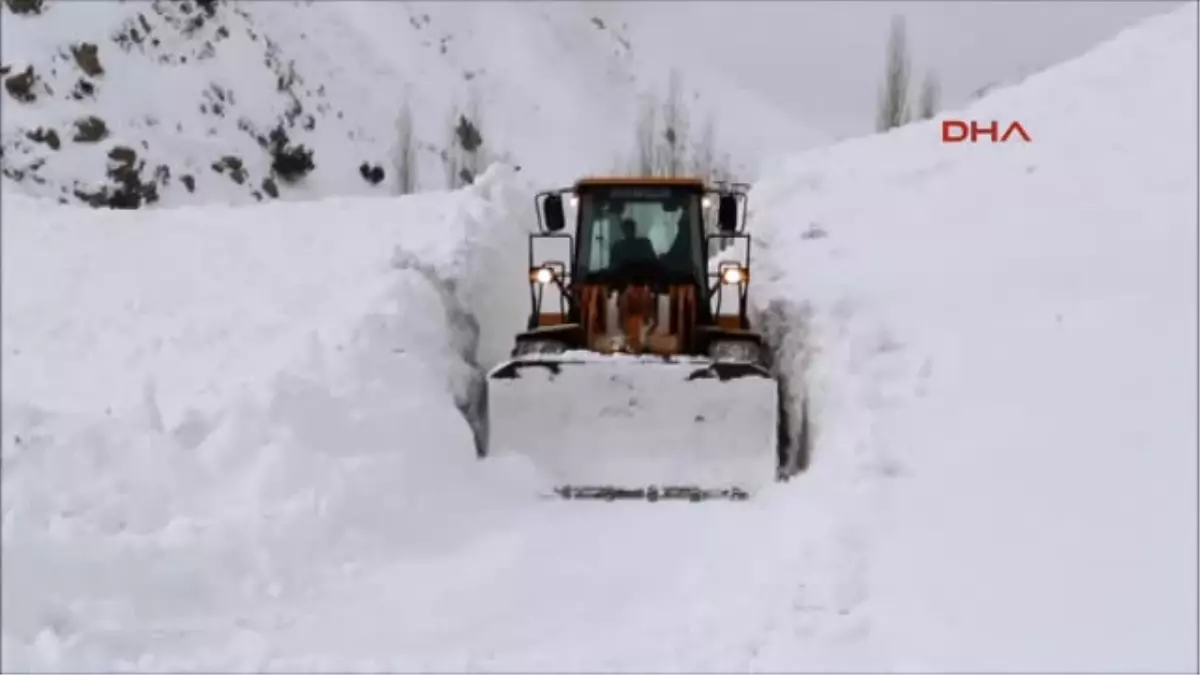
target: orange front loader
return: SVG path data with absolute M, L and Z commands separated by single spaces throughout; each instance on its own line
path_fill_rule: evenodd
M 734 184 L 708 184 L 699 179 L 593 178 L 537 196 L 541 232 L 530 237 L 530 313 L 527 330 L 517 336 L 511 359 L 493 369 L 488 375 L 486 455 L 516 453 L 530 457 L 554 494 L 568 498 L 743 499 L 776 477 L 781 462 L 779 388 L 769 368 L 762 336 L 750 324 L 746 306 L 750 274 L 750 236 L 744 233 L 746 186 Z M 535 244 L 557 244 L 560 255 L 536 255 Z M 728 252 L 741 246 L 741 257 Z

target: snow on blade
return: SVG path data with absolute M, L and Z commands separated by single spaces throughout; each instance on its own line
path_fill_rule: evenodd
M 761 372 L 726 379 L 711 372 L 710 362 L 685 358 L 677 362 L 635 357 L 578 357 L 567 354 L 559 358 L 543 357 L 532 361 L 519 359 L 494 370 L 488 379 L 489 456 L 519 455 L 531 458 L 552 488 L 565 485 L 634 488 L 657 486 L 736 487 L 751 493 L 774 480 L 777 463 L 777 403 L 775 382 Z
M 1197 12 L 1195 3 L 1131 29 L 1087 55 L 990 95 L 966 110 L 944 113 L 955 119 L 1021 121 L 1033 143 L 942 145 L 938 119 L 796 157 L 787 173 L 755 186 L 760 228 L 758 298 L 763 316 L 776 324 L 797 317 L 794 333 L 780 338 L 797 378 L 806 384 L 815 433 L 810 481 L 829 474 L 860 488 L 827 505 L 845 513 L 844 546 L 864 582 L 861 613 L 870 626 L 869 641 L 884 658 L 870 669 L 977 671 L 1193 671 L 1197 668 L 1196 541 Z

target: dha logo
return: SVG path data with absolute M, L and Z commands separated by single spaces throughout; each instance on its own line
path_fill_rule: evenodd
M 980 136 L 987 136 L 991 143 L 1006 143 L 1014 136 L 1019 136 L 1022 141 L 1026 143 L 1032 142 L 1031 137 L 1019 121 L 1014 121 L 1008 124 L 1004 132 L 1000 135 L 1000 124 L 994 120 L 985 126 L 974 120 L 969 121 L 949 119 L 942 121 L 942 143 L 960 143 L 968 140 L 972 143 L 977 143 Z

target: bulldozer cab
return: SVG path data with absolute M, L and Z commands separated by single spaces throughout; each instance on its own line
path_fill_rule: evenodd
M 563 261 L 546 265 L 535 264 L 531 242 L 531 281 L 536 288 L 529 328 L 543 334 L 551 328 L 572 346 L 601 353 L 625 352 L 667 355 L 703 353 L 703 328 L 720 323 L 710 300 L 721 290 L 722 280 L 709 269 L 709 231 L 718 231 L 722 237 L 749 237 L 739 233 L 738 202 L 745 203 L 745 193 L 731 186 L 710 186 L 700 179 L 624 178 L 582 179 L 571 188 L 539 194 L 543 235 L 568 239 L 571 251 Z M 748 256 L 732 282 L 741 289 L 742 311 L 722 323 L 729 328 L 745 328 L 744 290 L 748 269 Z M 538 294 L 553 285 L 560 296 L 560 311 L 546 310 Z M 567 232 L 567 212 L 572 215 L 573 235 Z M 711 213 L 713 204 L 720 203 L 716 214 Z
M 639 282 L 660 286 L 675 284 L 693 284 L 699 287 L 704 285 L 703 226 L 701 218 L 701 191 L 698 186 L 615 185 L 582 186 L 577 192 L 577 254 L 574 267 L 576 280 L 581 283 L 621 284 Z

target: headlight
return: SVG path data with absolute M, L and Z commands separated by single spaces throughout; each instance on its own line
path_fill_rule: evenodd
M 704 196 L 701 201 L 702 209 L 708 209 L 712 207 L 712 199 L 708 196 Z
M 745 271 L 739 267 L 727 267 L 722 271 L 721 278 L 723 283 L 731 285 L 738 284 L 744 281 L 746 277 Z
M 534 281 L 544 285 L 550 283 L 554 277 L 553 271 L 545 267 L 543 267 L 536 270 L 533 274 Z

